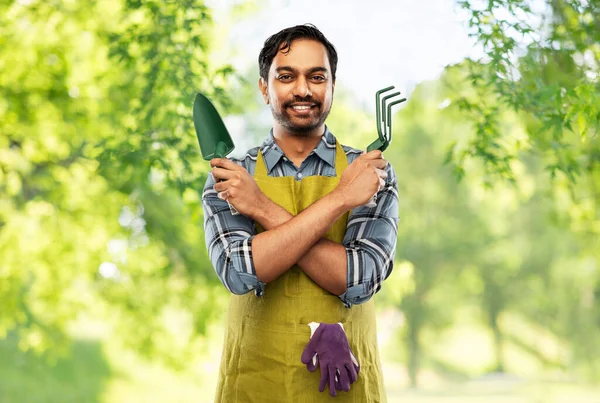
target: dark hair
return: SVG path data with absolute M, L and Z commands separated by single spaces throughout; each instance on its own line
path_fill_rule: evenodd
M 268 80 L 268 73 L 273 60 L 280 49 L 288 49 L 283 53 L 289 53 L 292 41 L 296 39 L 313 39 L 322 43 L 325 47 L 327 51 L 332 73 L 332 80 L 335 81 L 338 58 L 336 50 L 332 43 L 328 41 L 324 35 L 312 24 L 304 24 L 284 29 L 281 31 L 271 36 L 266 40 L 258 58 L 260 75 L 265 81 Z

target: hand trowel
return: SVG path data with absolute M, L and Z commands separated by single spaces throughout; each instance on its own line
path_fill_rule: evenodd
M 234 144 L 228 131 L 221 117 L 216 109 L 207 97 L 200 93 L 197 93 L 193 105 L 193 118 L 194 126 L 203 159 L 209 161 L 214 158 L 224 158 L 234 150 Z M 233 215 L 239 214 L 228 202 Z

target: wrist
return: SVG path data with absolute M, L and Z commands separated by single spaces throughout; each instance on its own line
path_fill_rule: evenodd
M 255 205 L 255 207 L 252 212 L 252 216 L 248 217 L 257 222 L 261 223 L 265 217 L 268 210 L 268 204 L 272 202 L 261 192 L 260 192 L 259 196 Z
M 346 196 L 344 192 L 338 188 L 337 188 L 328 195 L 333 205 L 335 210 L 341 215 L 345 213 L 350 210 Z

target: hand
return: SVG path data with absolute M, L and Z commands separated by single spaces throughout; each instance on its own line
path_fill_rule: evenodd
M 335 190 L 341 194 L 348 209 L 352 209 L 365 204 L 380 190 L 384 187 L 387 176 L 385 169 L 387 165 L 387 161 L 383 159 L 382 151 L 375 150 L 368 153 L 365 153 L 353 161 L 344 171 L 338 185 Z
M 307 365 L 307 369 L 312 372 L 316 369 L 317 363 L 320 363 L 321 375 L 321 379 L 319 389 L 322 393 L 325 387 L 328 382 L 331 396 L 336 396 L 336 390 L 350 391 L 350 384 L 356 382 L 360 368 L 359 364 L 351 350 L 345 333 L 343 327 L 340 323 L 336 324 L 314 323 L 309 324 L 313 333 L 309 342 L 303 351 L 301 359 L 303 363 Z
M 254 220 L 266 197 L 260 189 L 253 178 L 246 169 L 231 161 L 225 158 L 216 158 L 209 161 L 212 168 L 211 173 L 215 181 L 213 188 L 218 192 L 218 197 L 229 202 L 238 212 Z

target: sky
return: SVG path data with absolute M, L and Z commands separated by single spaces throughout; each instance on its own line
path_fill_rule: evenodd
M 478 57 L 477 51 L 464 23 L 466 16 L 452 0 L 372 0 L 368 1 L 348 0 L 254 0 L 261 10 L 237 22 L 228 29 L 227 38 L 221 52 L 235 51 L 236 56 L 230 59 L 235 68 L 243 71 L 257 64 L 257 57 L 266 38 L 284 28 L 298 24 L 309 23 L 316 25 L 335 46 L 339 56 L 337 76 L 337 84 L 350 89 L 362 103 L 374 104 L 374 95 L 377 90 L 391 85 L 408 95 L 420 81 L 437 78 L 446 65 L 458 62 L 467 56 Z M 216 22 L 225 17 L 226 10 L 237 0 L 214 0 L 209 4 L 216 9 Z
M 212 57 L 216 64 L 229 63 L 240 73 L 256 68 L 258 55 L 266 39 L 271 35 L 289 26 L 307 23 L 315 24 L 334 45 L 338 53 L 338 64 L 336 90 L 344 89 L 351 92 L 353 99 L 361 109 L 375 114 L 375 91 L 394 85 L 410 101 L 410 94 L 419 82 L 438 78 L 446 65 L 459 62 L 466 57 L 479 57 L 483 54 L 469 37 L 465 23 L 467 16 L 452 0 L 372 0 L 368 1 L 350 0 L 244 0 L 256 6 L 254 11 L 243 14 L 242 18 L 232 18 L 231 7 L 241 0 L 207 0 L 207 4 L 212 8 L 219 43 L 213 46 Z M 224 120 L 236 146 L 231 156 L 240 157 L 256 141 L 247 128 L 249 116 L 227 116 Z M 265 127 L 270 127 L 272 118 L 270 110 L 263 104 L 258 116 L 251 116 Z M 405 103 L 393 108 L 396 113 Z M 263 137 L 262 131 L 254 136 Z

